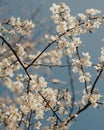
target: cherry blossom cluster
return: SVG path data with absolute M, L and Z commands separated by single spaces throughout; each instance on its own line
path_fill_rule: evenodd
M 101 96 L 98 92 L 99 91 L 95 88 L 93 91 L 93 93 L 91 93 L 91 86 L 86 87 L 88 88 L 88 92 L 86 93 L 85 89 L 83 92 L 82 103 L 84 106 L 86 103 L 87 102 L 91 102 L 91 105 L 95 108 L 98 106 L 97 101 L 100 100 Z
M 0 34 L 1 36 L 5 36 L 6 39 L 10 38 L 6 36 L 12 35 L 12 36 L 17 33 L 21 34 L 22 35 L 29 35 L 31 32 L 31 28 L 32 30 L 35 26 L 35 23 L 34 25 L 30 19 L 30 21 L 28 20 L 21 20 L 20 17 L 16 18 L 12 17 L 14 16 L 10 17 L 9 19 L 7 19 L 0 21 L 0 31 L 1 29 Z
M 15 42 L 14 37 L 18 35 L 18 37 L 30 34 L 32 30 L 35 26 L 31 20 L 21 20 L 21 18 L 15 18 L 12 16 L 11 18 L 0 21 L 0 80 L 0 84 L 5 87 L 10 91 L 11 95 L 8 94 L 7 97 L 0 97 L 0 125 L 8 130 L 20 130 L 25 129 L 29 130 L 32 129 L 40 130 L 38 129 L 51 130 L 65 130 L 69 129 L 72 124 L 76 120 L 80 113 L 90 107 L 96 108 L 100 105 L 104 105 L 102 101 L 103 96 L 99 92 L 96 88 L 96 84 L 103 72 L 104 68 L 104 47 L 101 48 L 101 54 L 99 58 L 98 57 L 99 62 L 95 64 L 91 61 L 91 57 L 89 53 L 84 51 L 80 52 L 80 48 L 83 49 L 84 45 L 79 36 L 88 32 L 90 33 L 94 32 L 97 27 L 98 29 L 100 25 L 104 23 L 104 16 L 98 16 L 102 11 L 95 9 L 87 9 L 85 13 L 79 13 L 78 15 L 74 16 L 71 15 L 71 11 L 69 6 L 62 2 L 58 5 L 54 3 L 50 9 L 52 13 L 51 17 L 56 25 L 56 35 L 50 35 L 46 34 L 45 39 L 49 44 L 41 51 L 35 50 L 36 52 L 34 54 L 34 42 L 29 42 L 25 41 L 24 43 L 20 42 Z M 73 85 L 74 80 L 71 74 L 69 74 L 70 80 L 70 85 L 69 82 L 66 88 L 62 84 L 66 83 L 54 78 L 50 80 L 44 76 L 47 73 L 48 76 L 52 74 L 52 67 L 64 67 L 71 68 L 72 72 L 78 75 L 78 80 L 82 87 L 83 85 L 83 93 L 81 96 L 80 102 L 77 102 L 76 97 L 76 92 Z M 94 80 L 88 69 L 94 67 L 97 74 Z M 64 64 L 63 60 L 65 56 L 69 58 L 70 63 Z M 44 69 L 45 73 L 41 74 L 41 67 L 47 67 L 47 69 Z M 46 121 L 46 126 L 41 122 Z M 47 70 L 51 71 L 51 74 L 47 72 Z M 51 80 L 54 84 L 50 83 Z M 50 47 L 53 45 L 52 49 Z M 57 85 L 54 87 L 52 86 Z

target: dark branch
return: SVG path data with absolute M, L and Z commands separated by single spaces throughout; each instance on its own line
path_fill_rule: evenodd
M 19 57 L 18 56 L 15 51 L 12 47 L 4 38 L 5 37 L 0 36 L 0 37 L 7 46 L 8 46 L 15 56 L 22 67 L 27 75 L 29 79 L 30 81 L 31 79 L 31 78 L 26 68 L 23 64 Z

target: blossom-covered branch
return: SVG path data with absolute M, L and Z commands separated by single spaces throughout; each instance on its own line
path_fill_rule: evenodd
M 1 86 L 9 88 L 8 89 L 12 93 L 12 97 L 8 92 L 6 99 L 4 101 L 4 97 L 0 97 L 0 124 L 3 128 L 5 126 L 7 130 L 15 130 L 24 129 L 24 128 L 28 130 L 33 129 L 58 130 L 64 130 L 69 129 L 72 124 L 77 117 L 89 107 L 97 108 L 99 106 L 104 105 L 103 100 L 103 95 L 99 92 L 100 86 L 97 90 L 97 84 L 100 78 L 103 74 L 104 66 L 104 47 L 101 47 L 101 54 L 96 64 L 91 61 L 91 56 L 89 52 L 84 52 L 84 45 L 79 36 L 88 32 L 93 33 L 100 25 L 104 23 L 104 16 L 98 16 L 102 11 L 95 9 L 88 9 L 83 13 L 79 13 L 75 16 L 71 16 L 71 11 L 69 6 L 62 2 L 58 5 L 54 3 L 50 9 L 52 13 L 51 17 L 56 25 L 56 34 L 49 35 L 48 32 L 45 36 L 43 43 L 49 43 L 40 51 L 36 46 L 36 41 L 31 41 L 20 40 L 23 35 L 24 36 L 30 36 L 32 30 L 35 26 L 31 20 L 23 20 L 20 18 L 11 17 L 0 21 L 0 80 L 3 82 L 0 82 Z M 71 79 L 67 81 L 66 79 L 60 80 L 60 74 L 58 74 L 59 80 L 53 70 L 59 67 L 67 69 L 69 72 L 68 74 L 64 73 L 64 75 Z M 79 92 L 80 96 L 80 101 L 77 100 L 77 91 L 74 86 L 74 74 L 78 76 L 78 81 L 83 90 Z M 90 73 L 90 69 L 94 68 L 96 73 L 96 77 Z M 17 36 L 19 40 L 14 40 Z M 42 124 L 43 120 L 47 124 Z M 64 61 L 67 56 L 67 62 Z

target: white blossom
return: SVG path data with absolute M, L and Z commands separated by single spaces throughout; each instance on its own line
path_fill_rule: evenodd
M 86 14 L 93 16 L 94 15 L 101 13 L 101 11 L 97 9 L 95 9 L 91 8 L 93 9 L 88 9 L 86 10 Z
M 0 125 L 5 126 L 7 130 L 20 130 L 23 128 L 23 124 L 27 129 L 33 128 L 39 130 L 39 129 L 52 130 L 68 130 L 70 125 L 75 121 L 71 119 L 76 119 L 82 111 L 86 110 L 86 108 L 90 105 L 95 108 L 97 107 L 99 102 L 103 96 L 97 91 L 96 86 L 97 82 L 101 76 L 104 66 L 104 47 L 101 48 L 101 55 L 99 59 L 98 63 L 94 64 L 91 61 L 91 56 L 89 52 L 82 51 L 82 49 L 88 45 L 84 46 L 84 42 L 81 41 L 80 36 L 88 31 L 91 33 L 95 31 L 96 27 L 98 29 L 101 24 L 104 23 L 104 16 L 95 16 L 102 12 L 97 9 L 90 9 L 86 10 L 86 14 L 82 13 L 78 13 L 76 16 L 72 16 L 71 13 L 70 7 L 63 2 L 62 1 L 59 5 L 54 3 L 50 9 L 52 13 L 51 17 L 56 25 L 56 35 L 51 34 L 51 35 L 47 33 L 45 36 L 45 42 L 41 39 L 41 43 L 48 43 L 46 47 L 41 50 L 40 47 L 38 51 L 38 41 L 32 42 L 23 40 L 20 39 L 20 35 L 25 36 L 30 34 L 32 30 L 35 26 L 31 20 L 23 20 L 19 17 L 16 18 L 12 16 L 8 19 L 0 20 L 0 39 L 1 43 L 0 48 L 0 83 L 5 87 L 13 94 L 0 97 Z M 69 84 L 66 79 L 65 81 L 57 77 L 58 75 L 61 76 L 60 74 L 54 76 L 54 71 L 53 67 L 69 67 L 69 64 L 72 71 L 78 75 L 78 79 L 80 83 L 84 83 L 85 86 L 81 92 L 77 94 L 81 94 L 81 101 L 77 103 L 77 98 L 74 102 L 74 97 L 77 97 L 75 89 L 73 93 L 73 83 L 74 79 L 71 74 L 69 74 L 71 83 Z M 91 74 L 91 73 L 87 71 L 90 67 L 95 67 L 98 73 L 94 79 Z M 70 57 L 70 63 L 66 64 L 64 66 L 66 56 Z M 48 122 L 46 127 L 42 124 L 41 120 L 47 120 Z M 75 88 L 76 90 L 78 86 L 76 82 Z M 18 39 L 22 41 L 20 43 Z M 83 96 L 81 93 L 83 90 Z M 43 118 L 46 116 L 47 119 Z M 71 89 L 69 88 L 71 84 Z M 31 127 L 29 126 L 34 125 Z
M 99 59 L 101 63 L 104 63 L 104 48 L 101 48 L 101 57 Z
M 86 15 L 82 13 L 78 13 L 78 16 L 82 19 L 80 20 L 84 20 L 85 21 L 87 17 L 86 16 Z
M 55 4 L 54 2 L 51 8 L 50 6 L 50 12 L 51 10 L 53 14 L 57 14 L 59 12 L 59 8 L 60 6 Z

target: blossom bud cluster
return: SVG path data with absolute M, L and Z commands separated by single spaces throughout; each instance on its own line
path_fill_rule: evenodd
M 8 76 L 13 77 L 14 76 L 14 72 L 20 68 L 20 65 L 18 63 L 14 64 L 13 63 L 16 59 L 14 55 L 10 53 L 10 52 L 9 50 L 6 54 L 5 51 L 1 54 L 0 52 L 0 55 L 2 55 L 0 58 L 1 62 L 0 63 L 0 77 L 5 79 L 5 76 Z M 5 58 L 2 57 L 3 55 L 4 57 Z M 9 58 L 8 56 L 9 54 Z
M 59 34 L 62 33 L 60 34 L 67 32 L 67 33 L 69 36 L 72 35 L 77 35 L 85 33 L 87 30 L 88 29 L 90 31 L 94 31 L 95 28 L 99 28 L 99 27 L 103 21 L 104 21 L 102 17 L 98 17 L 98 19 L 95 19 L 94 15 L 95 16 L 100 13 L 101 13 L 101 11 L 96 9 L 90 9 L 86 10 L 86 14 L 80 13 L 76 16 L 74 17 L 75 16 L 71 16 L 70 12 L 70 8 L 64 3 L 62 3 L 59 5 L 53 4 L 53 5 L 50 9 L 52 12 L 53 13 L 52 18 L 56 24 L 57 24 L 56 29 Z
M 102 63 L 104 67 L 104 47 L 102 48 L 101 49 L 101 57 L 99 58 L 101 63 Z
M 84 58 L 78 59 L 73 59 L 73 71 L 74 73 L 78 73 L 79 75 L 79 81 L 81 82 L 85 82 L 85 81 L 89 82 L 91 77 L 90 73 L 88 72 L 84 73 L 82 67 L 80 66 L 86 67 L 90 67 L 92 63 L 91 64 L 90 57 L 90 56 L 88 52 L 86 53 L 82 53 L 83 57 Z
M 82 104 L 84 105 L 88 102 L 90 102 L 92 106 L 92 107 L 96 108 L 98 106 L 97 101 L 99 101 L 101 99 L 101 95 L 99 93 L 95 92 L 94 91 L 91 95 L 90 91 L 89 93 L 86 93 L 84 90 L 83 93 L 84 94 L 82 98 Z M 91 86 L 86 87 L 89 89 L 87 90 L 91 90 Z M 96 91 L 98 90 L 93 90 Z
M 86 14 L 90 16 L 93 16 L 97 14 L 101 13 L 101 11 L 97 9 L 95 9 L 91 8 L 93 9 L 88 9 L 86 10 Z
M 1 60 L 0 65 L 0 77 L 5 79 L 5 76 L 8 76 L 13 77 L 14 75 L 14 73 L 15 71 L 20 69 L 21 67 L 15 56 L 11 51 L 10 48 L 6 47 L 8 46 L 2 46 L 1 44 L 0 48 L 1 52 L 0 50 L 0 62 Z M 27 58 L 27 55 L 22 45 L 20 44 L 15 44 L 14 47 L 15 52 L 19 57 L 21 60 L 21 61 L 25 62 Z
M 10 26 L 14 27 L 15 31 L 18 33 L 22 34 L 23 35 L 27 35 L 31 33 L 31 29 L 35 27 L 35 25 L 31 22 L 33 21 L 29 20 L 31 21 L 27 20 L 22 21 L 19 16 L 17 19 L 12 16 L 9 21 Z
M 49 62 L 56 64 L 57 61 L 57 63 L 61 63 L 61 58 L 62 60 L 63 55 L 68 55 L 66 56 L 73 57 L 76 53 L 76 48 L 84 45 L 81 45 L 82 41 L 80 39 L 79 35 L 87 32 L 88 29 L 91 32 L 93 32 L 95 28 L 99 28 L 100 24 L 104 22 L 103 17 L 95 16 L 101 12 L 102 11 L 95 9 L 88 9 L 85 14 L 81 13 L 80 13 L 76 16 L 71 16 L 70 9 L 66 4 L 62 2 L 60 5 L 58 5 L 54 3 L 52 7 L 50 9 L 52 12 L 52 18 L 56 25 L 56 29 L 58 34 L 59 34 L 59 38 L 58 39 L 58 35 L 52 36 L 46 35 L 46 39 L 49 39 L 49 41 L 56 41 L 57 43 L 57 45 L 56 50 L 52 51 L 52 53 L 50 52 L 47 53 L 45 57 L 45 61 L 48 63 Z M 86 58 L 79 60 L 80 64 L 85 66 L 86 67 L 91 66 L 90 56 L 89 53 L 84 53 L 83 51 L 82 55 Z M 57 56 L 58 61 L 55 59 Z M 72 61 L 77 61 L 76 59 Z M 60 54 L 58 53 L 59 51 L 60 53 Z M 77 68 L 73 67 L 75 68 L 74 70 Z M 51 56 L 52 58 L 49 57 Z M 85 55 L 87 56 L 84 56 Z M 75 66 L 75 63 L 74 64 Z
M 22 113 L 18 111 L 18 107 L 17 109 L 16 107 L 11 105 L 11 106 L 6 107 L 8 106 L 3 106 L 2 110 L 0 110 L 0 116 L 1 114 L 0 119 L 0 120 L 4 122 L 6 126 L 6 129 L 9 130 L 9 129 L 14 130 L 12 129 L 16 130 L 20 130 L 18 128 L 18 123 L 21 119 L 22 115 Z
M 1 30 L 0 34 L 1 36 L 5 36 L 6 40 L 7 39 L 7 35 L 9 34 L 13 35 L 17 33 L 21 34 L 22 35 L 29 35 L 31 32 L 31 28 L 32 30 L 35 26 L 35 23 L 34 25 L 30 19 L 30 21 L 28 20 L 24 20 L 24 21 L 19 18 L 20 17 L 16 18 L 15 19 L 12 15 L 12 18 L 11 16 L 9 20 L 6 20 L 2 22 L 0 22 L 0 30 Z

